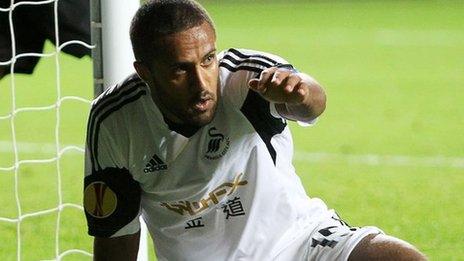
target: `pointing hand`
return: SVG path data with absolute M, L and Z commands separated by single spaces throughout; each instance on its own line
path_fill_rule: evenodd
M 249 88 L 257 92 L 268 101 L 278 103 L 282 103 L 295 104 L 303 102 L 307 95 L 308 91 L 309 85 L 303 81 L 299 74 L 288 69 L 282 68 L 272 67 L 262 71 L 259 79 L 253 79 L 248 82 Z

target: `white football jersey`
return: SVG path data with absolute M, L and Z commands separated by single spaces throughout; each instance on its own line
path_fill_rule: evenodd
M 242 49 L 230 49 L 218 55 L 220 70 L 220 96 L 214 119 L 189 137 L 185 137 L 169 127 L 150 95 L 150 89 L 134 74 L 119 84 L 110 88 L 94 101 L 89 119 L 86 156 L 84 203 L 90 236 L 113 237 L 136 233 L 140 229 L 138 217 L 141 213 L 153 238 L 159 260 L 300 260 L 306 255 L 307 248 L 304 244 L 318 223 L 331 215 L 322 201 L 308 198 L 292 164 L 293 148 L 291 133 L 285 120 L 278 116 L 273 105 L 248 88 L 248 80 L 259 77 L 261 71 L 272 66 L 291 67 L 285 60 L 274 55 Z

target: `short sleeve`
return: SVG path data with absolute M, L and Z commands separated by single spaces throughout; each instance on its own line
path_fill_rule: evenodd
M 139 183 L 134 180 L 128 169 L 124 166 L 119 153 L 118 145 L 108 129 L 97 120 L 93 120 L 92 112 L 91 114 L 88 127 L 85 162 L 84 195 L 84 200 L 83 204 L 87 221 L 89 235 L 100 237 L 112 237 L 132 234 L 136 232 L 140 229 L 139 218 L 140 212 L 141 190 Z
M 248 83 L 251 79 L 258 78 L 263 70 L 272 67 L 280 67 L 295 70 L 293 66 L 284 59 L 278 56 L 269 53 L 244 49 L 236 49 L 232 48 L 218 54 L 220 72 L 221 86 L 221 90 L 225 99 L 229 100 L 233 105 L 239 108 L 242 106 L 250 92 L 252 92 L 249 88 Z

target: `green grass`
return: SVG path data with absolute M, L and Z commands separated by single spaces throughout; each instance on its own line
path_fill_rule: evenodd
M 217 24 L 219 49 L 234 47 L 263 50 L 281 55 L 290 61 L 299 69 L 312 75 L 324 85 L 328 95 L 328 108 L 315 127 L 305 129 L 292 124 L 296 152 L 323 152 L 341 155 L 403 155 L 411 157 L 435 157 L 439 156 L 464 158 L 464 110 L 462 106 L 464 81 L 464 7 L 463 1 L 252 1 L 203 1 Z M 429 167 L 419 165 L 395 166 L 385 164 L 371 165 L 346 161 L 308 161 L 295 161 L 297 170 L 309 195 L 321 198 L 353 226 L 376 225 L 388 233 L 413 243 L 433 260 L 464 260 L 464 226 L 462 220 L 464 213 L 464 169 L 445 166 Z M 56 207 L 58 202 L 57 163 L 21 165 L 18 174 L 18 188 L 22 214 Z M 46 58 L 41 60 L 34 76 L 16 76 L 16 107 L 51 105 L 56 98 L 55 58 Z M 23 219 L 21 226 L 21 256 L 23 260 L 52 259 L 55 255 L 55 232 L 57 212 L 42 216 Z M 17 113 L 15 120 L 16 137 L 20 142 L 54 143 L 56 113 L 51 111 Z M 72 95 L 90 98 L 93 92 L 91 63 L 89 59 L 79 60 L 62 54 L 60 58 L 62 95 Z M 66 207 L 61 214 L 59 241 L 59 253 L 75 248 L 91 252 L 91 238 L 86 235 L 85 219 L 79 210 Z M 83 144 L 88 104 L 66 100 L 61 106 L 60 143 L 65 144 Z M 60 161 L 62 202 L 80 204 L 82 187 L 83 157 L 81 153 L 68 153 Z M 13 172 L 0 171 L 0 217 L 15 218 L 18 213 L 15 197 Z M 12 260 L 16 258 L 17 225 L 0 221 L 0 260 Z M 11 108 L 10 76 L 0 81 L 0 116 L 9 113 Z M 0 120 L 0 141 L 11 140 L 11 126 L 9 120 Z M 54 153 L 29 154 L 19 149 L 19 159 L 40 159 L 54 157 Z M 0 152 L 0 167 L 10 166 L 15 162 L 13 153 Z M 63 260 L 91 260 L 79 254 L 71 254 Z

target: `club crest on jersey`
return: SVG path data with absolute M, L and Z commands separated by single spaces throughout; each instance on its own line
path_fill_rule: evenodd
M 206 159 L 213 160 L 218 159 L 225 155 L 229 149 L 230 145 L 230 141 L 228 137 L 225 136 L 221 133 L 214 127 L 211 127 L 208 131 L 208 135 L 209 137 L 206 151 L 205 156 Z
M 105 218 L 109 216 L 116 210 L 117 204 L 117 197 L 113 190 L 110 188 L 103 182 L 98 181 L 90 184 L 85 188 L 84 195 L 84 207 L 86 212 L 90 215 L 96 218 Z

